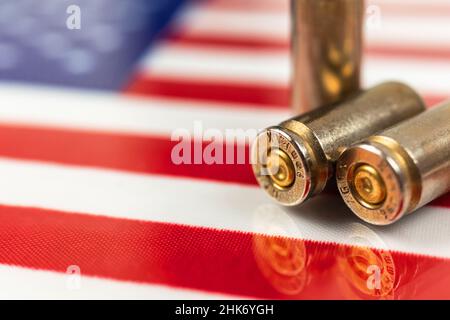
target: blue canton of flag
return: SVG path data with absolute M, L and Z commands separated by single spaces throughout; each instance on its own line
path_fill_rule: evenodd
M 162 29 L 176 12 L 183 0 L 150 0 L 116 1 L 98 0 L 94 1 L 82 0 L 1 0 L 0 5 L 0 80 L 35 82 L 97 89 L 117 90 L 123 87 L 133 69 L 134 64 L 145 50 L 158 36 Z M 67 25 L 70 14 L 69 7 L 74 5 L 80 8 L 80 29 L 70 29 Z

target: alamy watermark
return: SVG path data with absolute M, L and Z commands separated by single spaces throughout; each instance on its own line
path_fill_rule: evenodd
M 81 8 L 77 5 L 71 5 L 67 7 L 66 12 L 69 15 L 66 19 L 66 25 L 67 29 L 72 30 L 80 30 L 81 28 Z
M 171 141 L 177 142 L 171 152 L 171 159 L 172 163 L 177 165 L 202 164 L 212 165 L 217 164 L 241 164 L 252 163 L 256 160 L 248 153 L 248 147 L 254 140 L 260 131 L 256 129 L 230 129 L 220 130 L 216 128 L 204 128 L 202 121 L 194 121 L 192 131 L 185 128 L 179 128 L 173 131 L 171 137 Z
M 368 5 L 366 9 L 366 27 L 369 29 L 381 29 L 382 21 L 382 11 L 380 6 L 376 5 Z
M 381 269 L 379 266 L 375 265 L 369 265 L 367 269 L 367 273 L 369 276 L 366 282 L 367 288 L 370 290 L 380 290 L 381 288 Z
M 67 267 L 66 272 L 66 288 L 71 291 L 80 290 L 82 285 L 81 280 L 81 268 L 77 265 L 71 265 Z

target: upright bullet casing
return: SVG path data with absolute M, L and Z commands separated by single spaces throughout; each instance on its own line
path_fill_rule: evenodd
M 439 196 L 450 191 L 450 100 L 424 113 L 383 132 L 373 136 L 349 149 L 343 153 L 338 162 L 336 176 L 340 192 L 346 203 L 356 215 L 367 222 L 377 225 L 385 225 L 390 224 L 428 203 Z
M 292 104 L 294 112 L 298 114 L 326 105 L 340 101 L 360 90 L 360 71 L 362 51 L 364 0 L 291 0 L 292 28 L 291 36 L 292 48 L 293 79 L 292 84 Z
M 394 82 L 388 82 L 361 93 L 346 102 L 337 105 L 324 107 L 286 121 L 277 126 L 271 127 L 260 133 L 255 141 L 252 152 L 253 171 L 260 185 L 272 198 L 285 205 L 293 206 L 301 203 L 308 198 L 321 192 L 332 175 L 335 162 L 343 150 L 354 143 L 384 129 L 416 115 L 424 110 L 423 100 L 408 86 Z

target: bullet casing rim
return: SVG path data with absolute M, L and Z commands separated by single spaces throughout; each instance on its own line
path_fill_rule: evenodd
M 353 146 L 347 149 L 341 156 L 338 161 L 336 168 L 336 179 L 339 191 L 343 199 L 352 212 L 364 221 L 374 225 L 388 225 L 394 223 L 413 210 L 417 204 L 420 198 L 420 191 L 421 187 L 419 174 L 413 160 L 409 157 L 406 151 L 396 142 L 390 138 L 382 136 L 372 136 L 366 141 Z M 369 164 L 379 171 L 386 185 L 387 191 L 386 201 L 379 208 L 368 208 L 363 205 L 351 191 L 351 177 L 352 172 L 358 165 Z
M 293 132 L 281 126 L 274 126 L 266 129 L 258 135 L 253 145 L 252 156 L 253 154 L 252 165 L 253 171 L 259 184 L 266 192 L 270 197 L 280 204 L 286 206 L 295 206 L 300 204 L 311 196 L 312 185 L 310 165 L 311 161 L 310 157 L 310 153 L 304 145 L 300 136 Z M 271 179 L 268 175 L 261 175 L 262 165 L 259 161 L 258 145 L 263 137 L 267 136 L 269 132 L 272 137 L 273 135 L 281 137 L 281 140 L 286 140 L 287 144 L 280 143 L 278 147 L 287 153 L 291 160 L 295 165 L 295 179 L 293 185 L 285 190 L 281 190 L 273 185 Z M 298 157 L 293 159 L 292 153 L 294 150 Z M 269 153 L 272 148 L 268 148 L 265 152 Z

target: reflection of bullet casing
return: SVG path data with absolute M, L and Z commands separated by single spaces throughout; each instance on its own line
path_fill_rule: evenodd
M 295 113 L 300 113 L 340 101 L 359 90 L 360 86 L 360 67 L 361 61 L 364 2 L 363 0 L 292 0 L 292 49 L 293 77 L 292 102 Z
M 341 104 L 337 105 L 324 107 L 286 121 L 277 126 L 269 128 L 259 134 L 254 145 L 252 162 L 255 175 L 261 187 L 265 189 L 269 195 L 280 203 L 286 205 L 296 205 L 321 192 L 332 174 L 334 163 L 344 149 L 354 143 L 384 129 L 416 115 L 424 110 L 424 105 L 420 97 L 409 87 L 400 83 L 391 82 L 382 84 L 364 92 Z
M 406 214 L 410 213 L 450 190 L 450 102 L 445 103 L 366 140 L 348 149 L 339 160 L 337 168 L 337 179 L 340 191 L 345 201 L 355 214 L 364 220 L 372 224 L 383 225 L 393 223 Z
M 366 226 L 359 223 L 352 223 L 348 226 L 350 231 L 349 236 L 344 242 L 352 243 L 352 246 L 339 246 L 336 254 L 337 264 L 340 274 L 346 281 L 342 287 L 348 298 L 355 299 L 367 298 L 392 299 L 394 296 L 396 284 L 399 279 L 398 271 L 396 267 L 396 261 L 381 237 L 375 232 Z M 373 277 L 375 272 L 377 272 L 378 278 Z M 378 280 L 378 284 L 373 282 Z

